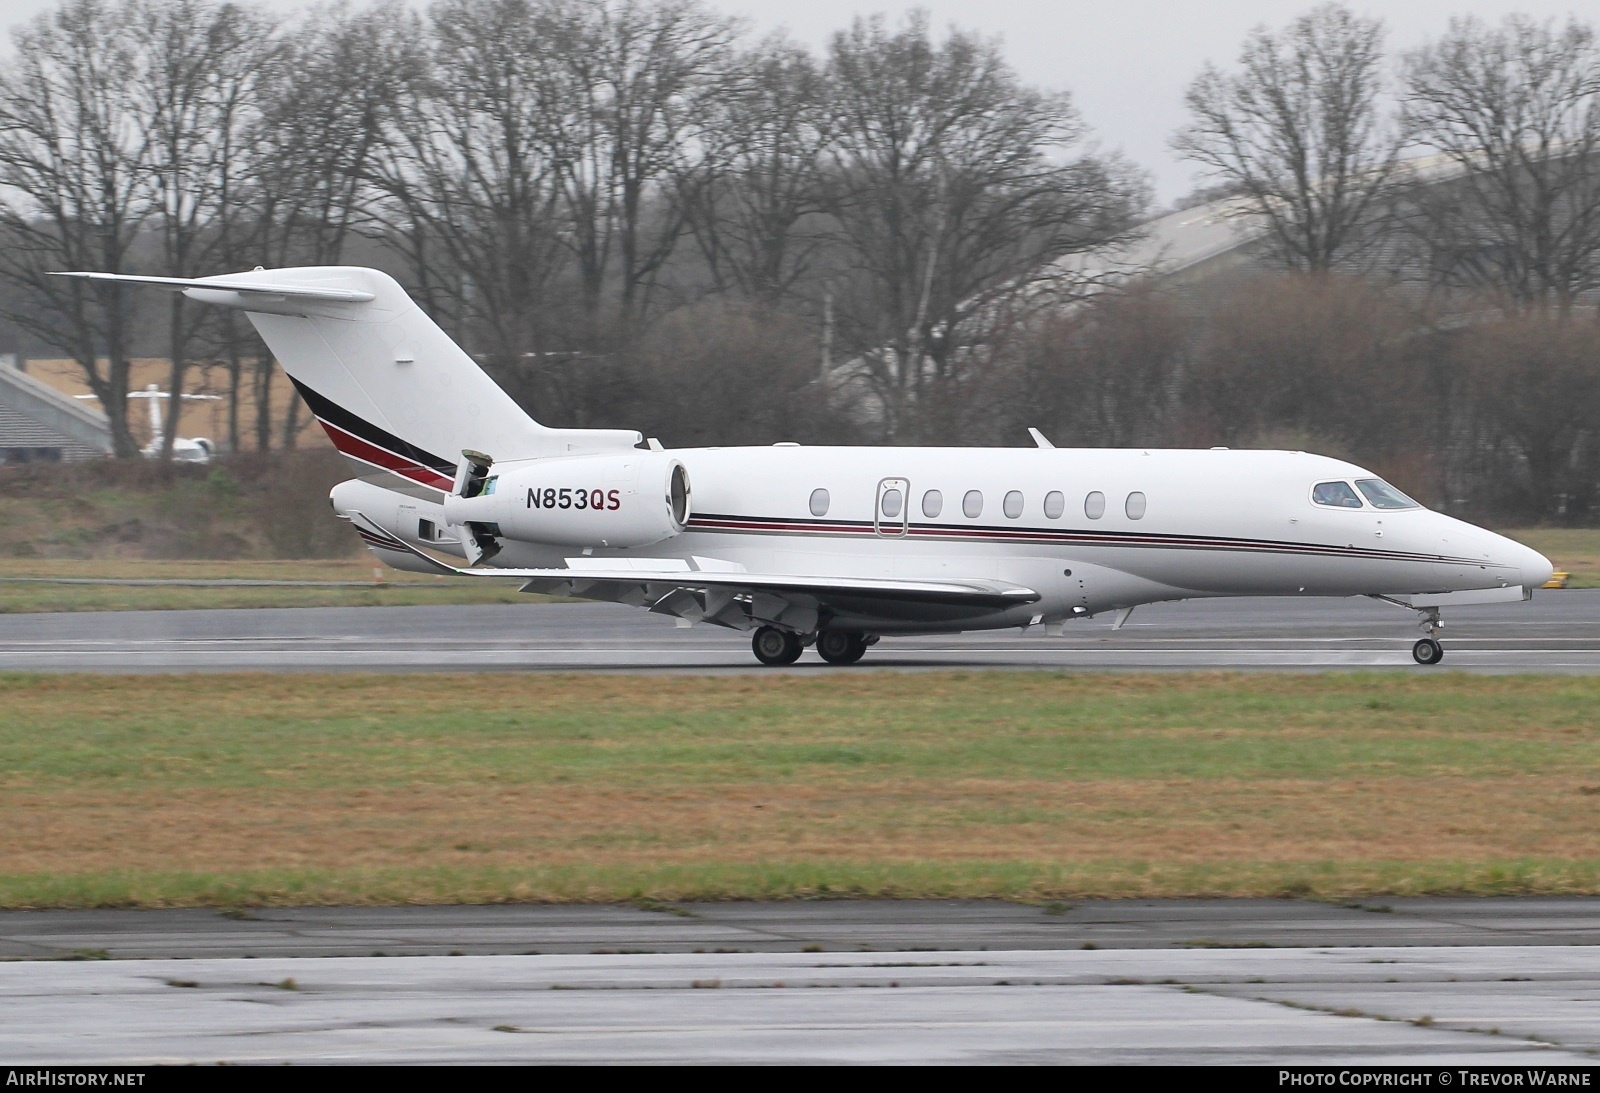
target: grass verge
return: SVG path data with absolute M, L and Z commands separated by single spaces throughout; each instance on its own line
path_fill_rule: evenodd
M 225 872 L 148 872 L 0 876 L 0 906 L 11 908 L 102 908 L 319 906 L 530 903 L 615 903 L 619 902 L 823 899 L 997 899 L 1038 902 L 1067 899 L 1178 898 L 1297 898 L 1330 900 L 1443 895 L 1590 895 L 1600 892 L 1600 860 L 1534 859 L 1459 862 L 1369 861 L 1263 862 L 1200 866 L 1138 861 L 779 861 L 757 864 L 727 864 L 489 868 L 447 867 L 269 870 Z
M 1390 893 L 1600 893 L 1600 678 L 1198 674 L 1151 677 L 1056 673 L 859 673 L 824 678 L 557 676 L 0 676 L 0 905 L 13 907 L 297 904 L 835 897 L 1368 896 Z
M 0 559 L 0 613 L 126 610 L 161 610 L 335 606 L 400 606 L 450 604 L 525 603 L 550 597 L 519 594 L 518 582 L 444 577 L 403 572 L 383 566 L 369 557 L 296 561 L 204 561 Z M 217 586 L 38 583 L 59 580 L 277 581 L 308 582 L 307 586 Z

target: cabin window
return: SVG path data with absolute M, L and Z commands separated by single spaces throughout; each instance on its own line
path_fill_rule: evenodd
M 969 518 L 976 518 L 981 515 L 983 507 L 983 497 L 981 491 L 973 490 L 965 494 L 963 500 L 963 514 Z
M 942 493 L 938 490 L 928 490 L 922 500 L 922 510 L 925 517 L 930 519 L 937 518 L 942 510 Z
M 1024 505 L 1023 494 L 1019 491 L 1009 491 L 1003 498 L 1003 513 L 1008 518 L 1015 519 L 1021 516 Z
M 1362 501 L 1350 484 L 1344 481 L 1330 481 L 1316 484 L 1312 489 L 1312 498 L 1315 504 L 1325 506 L 1358 509 L 1363 507 Z
M 1044 513 L 1047 518 L 1053 520 L 1058 519 L 1064 514 L 1065 502 L 1063 493 L 1059 491 L 1050 491 L 1044 499 Z
M 1106 505 L 1105 495 L 1099 491 L 1093 491 L 1087 495 L 1084 505 L 1085 516 L 1092 520 L 1098 520 L 1104 516 Z
M 895 488 L 884 490 L 881 503 L 882 515 L 887 518 L 899 518 L 902 509 L 903 499 L 901 491 Z
M 830 495 L 828 489 L 819 488 L 812 491 L 809 501 L 809 510 L 814 517 L 822 517 L 827 514 L 830 504 Z
M 1379 479 L 1356 480 L 1355 485 L 1373 507 L 1380 509 L 1403 509 L 1422 507 L 1414 501 L 1387 483 Z
M 1143 518 L 1146 512 L 1147 504 L 1146 494 L 1136 491 L 1129 494 L 1125 503 L 1125 513 L 1130 520 L 1138 520 Z

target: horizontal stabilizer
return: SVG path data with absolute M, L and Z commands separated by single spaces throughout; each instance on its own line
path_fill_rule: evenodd
M 614 559 L 593 559 L 594 564 L 557 569 L 463 568 L 446 565 L 388 533 L 359 512 L 351 511 L 348 517 L 370 547 L 387 555 L 403 550 L 430 567 L 430 572 L 447 572 L 463 576 L 515 578 L 528 582 L 528 591 L 563 592 L 585 598 L 615 599 L 613 586 L 645 587 L 664 596 L 677 589 L 725 591 L 734 594 L 768 593 L 776 596 L 795 595 L 823 601 L 842 599 L 854 601 L 886 600 L 987 610 L 1002 610 L 1039 601 L 1040 593 L 1025 587 L 995 580 L 912 581 L 908 580 L 696 570 L 685 569 L 681 560 L 656 559 L 659 569 L 618 568 Z M 606 594 L 589 595 L 592 590 Z
M 299 299 L 338 303 L 360 303 L 371 302 L 376 298 L 374 293 L 358 290 L 316 286 L 276 284 L 222 277 L 192 279 L 90 272 L 59 272 L 50 275 L 96 281 L 110 281 L 157 286 L 176 291 L 195 289 L 255 294 L 264 298 Z

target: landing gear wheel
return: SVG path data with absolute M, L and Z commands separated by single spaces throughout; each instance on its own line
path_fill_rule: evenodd
M 769 666 L 783 666 L 792 664 L 799 659 L 803 647 L 800 637 L 795 633 L 769 626 L 763 626 L 756 631 L 752 639 L 752 648 L 755 656 L 762 663 Z
M 859 633 L 839 631 L 825 631 L 817 636 L 816 648 L 822 659 L 831 664 L 841 666 L 853 664 L 860 660 L 864 654 L 868 643 L 865 636 Z
M 1414 660 L 1421 665 L 1431 665 L 1436 664 L 1442 659 L 1444 652 L 1440 642 L 1430 637 L 1426 637 L 1417 641 L 1413 646 L 1412 653 Z

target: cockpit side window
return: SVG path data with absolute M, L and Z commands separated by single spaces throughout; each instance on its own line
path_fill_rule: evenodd
M 1420 505 L 1381 479 L 1356 480 L 1356 486 L 1372 506 L 1379 509 L 1404 509 L 1421 507 Z
M 1362 500 L 1347 481 L 1330 481 L 1316 484 L 1312 491 L 1312 500 L 1319 505 L 1334 507 L 1358 509 L 1363 507 Z

